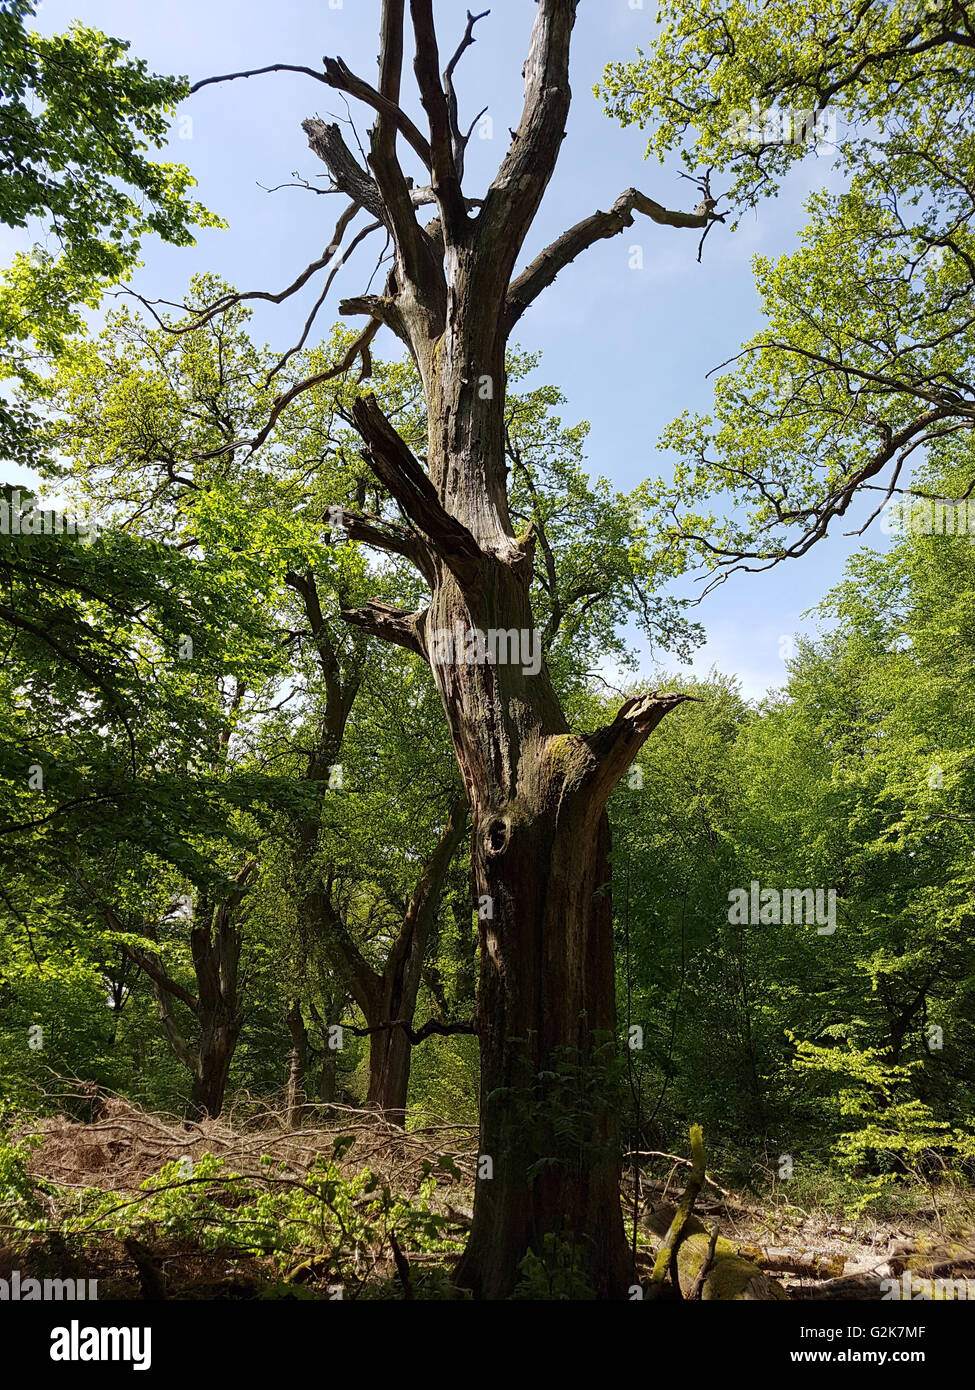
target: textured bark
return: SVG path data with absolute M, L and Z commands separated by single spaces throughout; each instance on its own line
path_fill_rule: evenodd
M 638 212 L 670 226 L 706 228 L 711 215 L 672 213 L 634 189 L 557 239 L 518 277 L 515 267 L 556 164 L 570 108 L 569 49 L 578 0 L 538 0 L 525 72 L 525 102 L 517 132 L 475 216 L 461 186 L 465 138 L 458 125 L 454 68 L 472 37 L 473 17 L 443 82 L 431 0 L 411 0 L 416 80 L 430 135 L 421 144 L 400 110 L 405 0 L 382 0 L 379 87 L 361 96 L 378 114 L 370 139 L 369 172 L 357 167 L 320 120 L 303 127 L 339 187 L 381 216 L 394 244 L 395 262 L 384 293 L 345 301 L 339 309 L 387 324 L 407 345 L 421 377 L 428 419 L 427 453 L 422 465 L 370 396 L 357 400 L 352 411 L 368 463 L 401 512 L 415 565 L 431 589 L 429 607 L 420 614 L 376 604 L 344 615 L 359 628 L 429 659 L 473 814 L 471 866 L 473 892 L 482 908 L 477 1026 L 482 1058 L 481 1152 L 492 1168 L 477 1184 L 471 1238 L 457 1277 L 482 1298 L 510 1295 L 526 1254 L 542 1255 L 559 1238 L 572 1245 L 597 1296 L 623 1298 L 633 1278 L 619 1203 L 620 1149 L 605 1045 L 616 1029 L 606 800 L 648 734 L 680 697 L 650 695 L 626 702 L 613 725 L 585 738 L 570 732 L 544 665 L 533 675 L 523 663 L 469 664 L 439 658 L 434 635 L 460 629 L 534 631 L 531 597 L 535 537 L 515 535 L 508 510 L 504 442 L 505 352 L 511 326 L 569 262 L 600 238 L 618 234 Z M 422 226 L 396 148 L 404 136 L 429 170 L 438 216 Z M 403 556 L 403 537 L 365 520 L 355 532 L 363 542 Z M 554 1123 L 560 1110 L 574 1110 L 576 1138 L 568 1148 Z M 362 981 L 360 997 L 383 1014 L 391 1007 Z M 325 70 L 351 90 L 352 76 L 328 59 Z M 399 1075 L 391 1037 L 387 1073 Z
M 239 1035 L 239 1022 L 236 1018 L 223 1017 L 212 1021 L 205 1027 L 201 1036 L 186 1114 L 190 1119 L 216 1118 L 222 1111 L 229 1072 Z

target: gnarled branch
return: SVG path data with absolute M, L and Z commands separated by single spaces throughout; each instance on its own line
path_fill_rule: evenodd
M 403 509 L 404 513 L 430 541 L 437 556 L 463 585 L 474 585 L 480 578 L 485 557 L 472 533 L 445 509 L 432 482 L 421 465 L 381 410 L 374 395 L 357 398 L 353 405 L 353 419 L 367 446 L 364 456 L 379 479 Z
M 713 213 L 687 213 L 668 209 L 631 187 L 618 198 L 609 212 L 598 211 L 569 229 L 542 251 L 510 285 L 507 300 L 506 328 L 509 332 L 527 308 L 543 290 L 553 283 L 559 272 L 598 240 L 612 238 L 634 222 L 634 212 L 640 212 L 659 224 L 681 228 L 704 228 L 714 219 Z
M 427 614 L 425 610 L 421 612 L 409 612 L 375 599 L 359 610 L 342 609 L 341 614 L 346 621 L 383 640 L 391 642 L 427 659 L 424 632 Z

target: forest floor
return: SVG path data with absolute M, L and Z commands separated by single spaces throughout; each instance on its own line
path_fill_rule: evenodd
M 324 1127 L 287 1128 L 277 1113 L 253 1109 L 214 1121 L 190 1122 L 143 1111 L 120 1098 L 98 1099 L 89 1122 L 58 1116 L 20 1123 L 8 1138 L 22 1145 L 31 1193 L 1 1213 L 0 1279 L 19 1268 L 23 1276 L 98 1279 L 98 1298 L 449 1298 L 450 1272 L 470 1225 L 476 1148 L 473 1128 L 436 1123 L 404 1133 L 366 1112 L 336 1107 Z M 975 1194 L 948 1187 L 906 1190 L 899 1210 L 886 1195 L 884 1215 L 849 1216 L 836 1201 L 801 1201 L 782 1184 L 765 1197 L 725 1190 L 712 1182 L 698 1200 L 694 1213 L 786 1289 L 790 1299 L 892 1297 L 889 1282 L 908 1271 L 924 1297 L 924 1279 L 970 1279 L 975 1298 Z M 670 1210 L 683 1189 L 684 1159 L 649 1154 L 650 1169 L 625 1175 L 622 1198 L 629 1231 L 636 1213 L 641 1276 L 651 1267 L 657 1240 L 649 1221 Z

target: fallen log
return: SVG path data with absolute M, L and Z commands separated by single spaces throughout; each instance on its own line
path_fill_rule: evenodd
M 738 1245 L 739 1254 L 752 1261 L 764 1270 L 792 1274 L 808 1278 L 825 1279 L 837 1278 L 844 1274 L 847 1262 L 846 1257 L 834 1254 L 810 1252 L 804 1253 L 784 1248 L 768 1248 L 750 1244 Z
M 868 1274 L 857 1274 L 825 1281 L 811 1286 L 793 1288 L 792 1295 L 793 1299 L 812 1300 L 880 1300 L 888 1290 L 890 1282 Z

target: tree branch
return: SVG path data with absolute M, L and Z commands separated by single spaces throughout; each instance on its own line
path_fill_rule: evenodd
M 414 68 L 422 102 L 429 124 L 431 141 L 433 184 L 441 211 L 443 224 L 448 238 L 453 240 L 466 219 L 466 208 L 454 159 L 453 134 L 447 99 L 439 78 L 439 51 L 431 0 L 409 0 L 415 39 L 415 57 Z
M 491 186 L 480 219 L 484 243 L 501 248 L 506 265 L 513 265 L 533 222 L 557 162 L 570 107 L 569 64 L 570 41 L 579 0 L 539 0 L 525 67 L 525 95 L 519 128 Z
M 650 734 L 668 713 L 682 703 L 696 699 L 695 697 L 679 693 L 660 693 L 653 691 L 630 698 L 622 705 L 612 724 L 604 727 L 584 739 L 597 759 L 595 779 L 607 796 L 611 792 Z
M 199 1001 L 194 995 L 169 976 L 159 958 L 137 948 L 126 942 L 121 942 L 121 947 L 130 960 L 139 967 L 158 988 L 181 1001 L 195 1014 L 199 1014 Z M 119 923 L 113 930 L 125 930 Z
M 355 399 L 352 410 L 354 421 L 367 446 L 364 457 L 379 479 L 403 509 L 404 513 L 429 539 L 437 556 L 463 585 L 475 585 L 481 577 L 485 557 L 471 532 L 445 509 L 430 478 L 381 410 L 374 395 Z
M 308 138 L 309 147 L 325 164 L 338 188 L 385 225 L 389 225 L 388 213 L 375 183 L 358 162 L 347 145 L 337 124 L 329 124 L 317 118 L 310 118 L 302 121 L 302 128 Z
M 373 598 L 365 607 L 358 609 L 341 609 L 341 615 L 346 621 L 381 639 L 403 647 L 426 659 L 427 655 L 424 634 L 427 612 L 408 612 Z
M 275 399 L 265 423 L 257 435 L 249 439 L 239 439 L 207 451 L 194 452 L 190 457 L 194 460 L 203 460 L 215 458 L 240 448 L 248 448 L 252 454 L 267 440 L 284 410 L 300 395 L 349 371 L 357 358 L 362 358 L 363 369 L 360 381 L 371 374 L 371 363 L 368 348 L 381 326 L 379 319 L 373 319 L 351 345 L 341 359 L 330 368 L 296 383 Z
M 376 516 L 362 514 L 343 508 L 341 512 L 341 523 L 350 539 L 407 559 L 430 581 L 433 577 L 432 554 L 420 535 L 406 527 Z
M 352 72 L 341 58 L 322 57 L 324 72 L 319 72 L 305 65 L 273 64 L 260 68 L 209 77 L 193 84 L 190 88 L 191 96 L 206 86 L 278 72 L 290 72 L 309 76 L 335 90 L 340 91 L 368 105 L 383 117 L 391 121 L 411 146 L 429 170 L 431 163 L 431 156 L 428 142 L 410 118 L 397 104 L 398 97 L 389 98 Z M 402 4 L 400 0 L 399 9 L 402 15 Z
M 360 1028 L 344 1022 L 340 1026 L 354 1035 L 363 1037 L 394 1028 L 401 1028 L 406 1034 L 412 1044 L 416 1045 L 433 1035 L 445 1036 L 464 1035 L 476 1035 L 476 1026 L 473 1020 L 455 1023 L 446 1023 L 431 1018 L 416 1031 L 406 1020 L 396 1020 L 365 1028 Z
M 659 224 L 681 228 L 703 228 L 716 219 L 713 213 L 688 213 L 670 210 L 631 187 L 618 198 L 609 212 L 598 211 L 569 229 L 542 251 L 510 285 L 507 298 L 506 328 L 509 333 L 526 309 L 555 279 L 562 269 L 597 241 L 614 237 L 633 224 L 634 212 L 640 212 Z
M 487 10 L 476 15 L 468 11 L 465 33 L 443 74 L 444 91 L 446 95 L 448 116 L 453 146 L 453 160 L 458 183 L 462 185 L 463 179 L 466 149 L 475 125 L 484 111 L 479 114 L 466 134 L 461 131 L 459 123 L 458 102 L 453 80 L 453 75 L 460 60 L 466 50 L 476 41 L 473 32 L 475 25 L 482 19 L 489 15 L 491 11 Z

